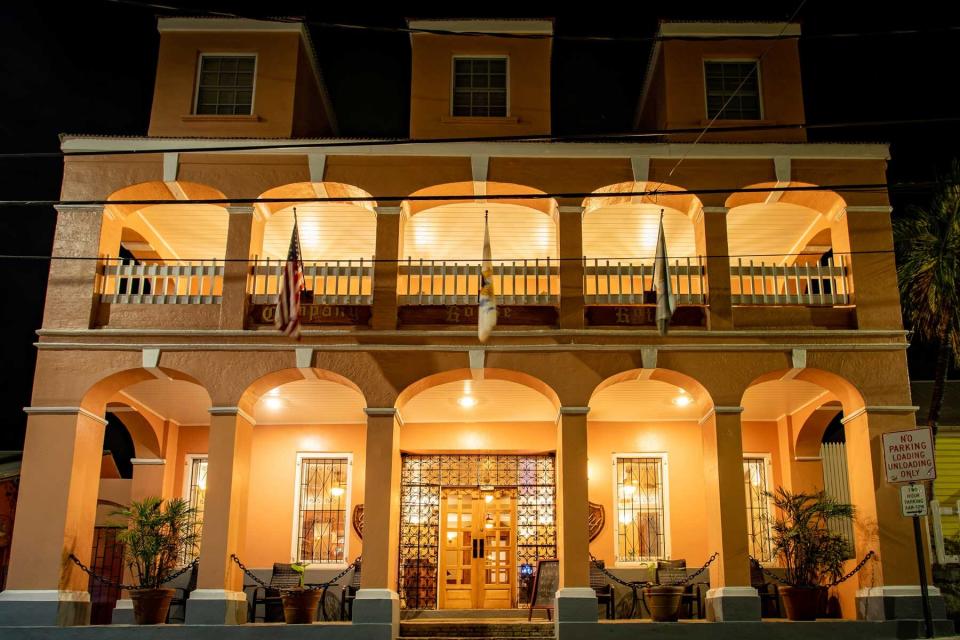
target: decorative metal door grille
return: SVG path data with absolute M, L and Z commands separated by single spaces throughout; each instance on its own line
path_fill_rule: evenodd
M 196 510 L 191 523 L 193 527 L 197 530 L 198 536 L 196 541 L 192 548 L 184 550 L 184 556 L 181 560 L 183 564 L 189 563 L 199 555 L 200 547 L 200 535 L 202 531 L 203 517 L 205 506 L 205 497 L 207 482 L 208 459 L 204 457 L 189 458 L 189 483 L 186 498 L 190 506 Z
M 769 499 L 766 494 L 768 490 L 767 478 L 766 459 L 762 458 L 745 458 L 743 462 L 746 499 L 749 553 L 760 562 L 770 562 L 773 558 L 773 549 L 771 533 L 771 516 Z
M 348 462 L 346 458 L 305 458 L 300 461 L 298 496 L 298 529 L 297 562 L 340 563 L 345 562 L 346 511 Z
M 441 488 L 473 487 L 516 488 L 517 576 L 525 576 L 524 565 L 535 567 L 538 559 L 556 558 L 555 470 L 553 454 L 543 455 L 403 455 L 401 482 L 401 511 L 399 592 L 403 609 L 435 609 L 437 605 Z M 518 589 L 519 603 L 525 603 L 528 597 L 524 589 Z
M 618 457 L 615 462 L 617 525 L 617 560 L 621 562 L 634 562 L 666 558 L 665 522 L 665 507 L 663 477 L 663 460 L 659 457 Z

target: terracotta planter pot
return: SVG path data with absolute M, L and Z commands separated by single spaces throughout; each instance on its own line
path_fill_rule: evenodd
M 162 589 L 138 589 L 129 591 L 130 596 L 133 606 L 135 622 L 139 625 L 165 624 L 171 601 L 176 593 L 174 589 L 160 588 Z
M 651 619 L 656 622 L 678 622 L 684 588 L 679 586 L 653 586 L 644 588 L 644 598 L 651 615 Z
M 296 589 L 281 592 L 285 622 L 289 624 L 310 624 L 315 621 L 319 603 L 322 594 L 322 590 L 306 589 Z
M 779 588 L 783 597 L 787 618 L 792 621 L 813 620 L 825 614 L 827 587 L 798 587 L 784 586 Z

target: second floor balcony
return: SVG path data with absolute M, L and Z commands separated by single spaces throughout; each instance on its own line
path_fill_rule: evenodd
M 677 309 L 672 323 L 679 328 L 712 328 L 711 313 L 724 307 L 736 327 L 856 328 L 854 286 L 847 233 L 836 200 L 824 212 L 798 202 L 731 199 L 730 206 L 707 208 L 694 196 L 666 186 L 657 196 L 620 195 L 649 189 L 645 183 L 625 183 L 603 188 L 574 208 L 546 197 L 514 200 L 484 199 L 483 194 L 537 192 L 521 185 L 486 183 L 475 201 L 443 200 L 441 194 L 479 188 L 473 183 L 459 183 L 422 190 L 441 199 L 405 201 L 400 207 L 381 207 L 359 188 L 336 183 L 300 183 L 266 192 L 268 198 L 346 196 L 357 200 L 300 203 L 268 202 L 250 207 L 178 204 L 171 188 L 171 203 L 130 210 L 108 205 L 101 242 L 102 260 L 97 273 L 95 326 L 159 326 L 223 328 L 219 306 L 241 309 L 242 318 L 232 322 L 236 328 L 271 328 L 297 208 L 305 285 L 303 324 L 369 326 L 374 305 L 390 307 L 397 327 L 472 325 L 481 283 L 484 220 L 489 226 L 496 296 L 502 325 L 560 327 L 561 307 L 582 308 L 582 321 L 565 328 L 617 326 L 654 327 L 654 257 L 661 220 L 665 236 L 669 278 Z M 207 186 L 178 183 L 177 189 L 186 197 L 210 196 Z M 173 306 L 194 311 L 163 312 Z

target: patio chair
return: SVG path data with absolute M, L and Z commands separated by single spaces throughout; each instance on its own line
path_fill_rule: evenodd
M 293 570 L 290 564 L 282 563 L 274 563 L 268 589 L 254 584 L 245 584 L 243 589 L 254 588 L 253 597 L 249 607 L 249 621 L 256 622 L 257 616 L 257 608 L 259 604 L 264 604 L 264 612 L 262 618 L 263 622 L 284 622 L 282 600 L 280 590 L 298 586 L 300 582 L 300 575 Z
M 777 584 L 767 581 L 766 577 L 760 567 L 754 562 L 750 562 L 751 576 L 751 586 L 757 590 L 761 601 L 761 617 L 782 617 L 781 613 L 780 604 L 779 588 Z M 773 615 L 765 615 L 772 610 Z
M 607 579 L 602 570 L 605 566 L 603 560 L 590 560 L 590 585 L 594 590 L 596 594 L 598 605 L 605 606 L 607 619 L 615 619 L 615 594 L 613 586 L 607 582 Z
M 678 584 L 687 578 L 686 561 L 682 559 L 675 560 L 664 560 L 658 561 L 655 580 L 658 585 L 669 585 L 682 586 L 684 590 L 681 601 L 681 608 L 686 607 L 688 618 L 699 618 L 703 616 L 703 607 L 701 601 L 701 592 L 699 584 Z
M 197 585 L 198 563 L 193 565 L 192 569 L 188 573 L 188 577 L 186 583 L 179 586 L 175 584 L 170 584 L 164 585 L 175 589 L 175 594 L 171 602 L 167 618 L 167 624 L 175 620 L 181 623 L 185 623 L 185 616 L 186 602 L 191 592 L 195 590 Z M 175 608 L 179 609 L 179 615 L 173 615 Z
M 344 585 L 341 600 L 341 609 L 340 614 L 342 620 L 352 620 L 352 609 L 357 593 L 360 589 L 361 575 L 361 563 L 358 562 L 353 572 L 350 582 Z

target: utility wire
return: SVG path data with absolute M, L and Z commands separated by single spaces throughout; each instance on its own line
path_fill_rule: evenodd
M 316 21 L 300 17 L 259 17 L 206 9 L 192 9 L 171 5 L 133 0 L 106 0 L 111 3 L 176 13 L 184 17 L 201 16 L 255 20 L 306 25 L 322 29 L 410 35 L 417 34 L 515 39 L 548 40 L 582 42 L 645 43 L 674 40 L 720 41 L 727 40 L 820 40 L 912 36 L 960 33 L 960 26 L 949 25 L 931 28 L 822 33 L 797 35 L 744 35 L 668 36 L 659 35 L 645 36 L 572 35 L 491 33 L 470 31 L 369 25 Z
M 701 127 L 608 133 L 557 135 L 490 136 L 482 137 L 409 139 L 411 138 L 358 140 L 350 139 L 315 142 L 306 139 L 302 142 L 289 142 L 261 144 L 224 145 L 212 147 L 173 147 L 107 150 L 32 152 L 10 152 L 0 153 L 0 159 L 35 159 L 89 156 L 137 155 L 163 153 L 204 153 L 266 150 L 398 146 L 458 143 L 530 142 L 551 143 L 628 143 L 647 139 L 697 133 L 702 131 Z M 960 123 L 960 115 L 932 118 L 893 119 L 870 121 L 846 121 L 822 123 L 797 123 L 727 126 L 715 129 L 715 133 L 791 130 L 824 130 L 919 125 L 953 124 Z M 139 142 L 152 139 L 144 138 L 130 141 Z
M 150 199 L 95 200 L 0 200 L 0 207 L 23 206 L 81 206 L 114 205 L 180 205 L 199 204 L 220 205 L 285 203 L 372 202 L 504 200 L 584 199 L 591 198 L 700 195 L 746 193 L 841 191 L 872 192 L 905 189 L 927 189 L 957 183 L 938 181 L 917 182 L 838 184 L 828 185 L 806 185 L 775 187 L 750 187 L 687 189 L 666 191 L 654 190 L 603 193 L 591 192 L 522 193 L 514 194 L 487 194 L 480 196 L 472 194 L 415 195 L 299 197 L 243 198 L 217 198 L 172 200 Z

